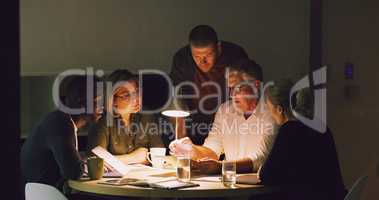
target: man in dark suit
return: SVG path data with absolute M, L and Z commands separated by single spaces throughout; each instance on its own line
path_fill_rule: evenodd
M 78 150 L 77 130 L 83 127 L 89 122 L 97 120 L 101 110 L 98 105 L 99 96 L 93 95 L 89 95 L 87 100 L 87 90 L 95 90 L 95 85 L 87 85 L 87 76 L 77 76 L 67 77 L 63 102 L 64 106 L 60 105 L 57 110 L 53 111 L 46 115 L 43 119 L 28 135 L 28 137 L 21 150 L 21 170 L 25 182 L 34 182 L 48 184 L 56 187 L 62 189 L 64 181 L 68 179 L 77 179 L 81 177 L 84 169 L 84 164 Z M 63 108 L 64 107 L 72 109 L 85 109 L 79 113 L 72 113 Z M 93 80 L 97 80 L 94 76 L 90 76 Z M 95 105 L 91 109 L 88 105 Z

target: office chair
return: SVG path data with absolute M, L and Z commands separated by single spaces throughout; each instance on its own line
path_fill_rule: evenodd
M 344 200 L 360 200 L 361 196 L 362 196 L 362 192 L 364 188 L 367 183 L 368 179 L 368 176 L 362 176 L 357 180 L 351 188 L 348 193 L 345 197 Z
M 25 187 L 25 200 L 67 200 L 67 198 L 57 189 L 49 185 L 37 183 L 27 183 Z

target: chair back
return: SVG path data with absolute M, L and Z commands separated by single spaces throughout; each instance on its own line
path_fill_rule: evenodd
M 362 192 L 364 188 L 367 183 L 368 179 L 368 176 L 362 176 L 357 180 L 351 188 L 348 193 L 345 197 L 344 200 L 360 200 L 361 196 L 362 196 Z
M 57 189 L 56 188 L 49 185 L 38 183 L 27 183 L 25 187 L 25 200 L 67 200 L 67 198 Z

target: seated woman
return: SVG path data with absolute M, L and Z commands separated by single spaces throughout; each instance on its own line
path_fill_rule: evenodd
M 146 157 L 149 148 L 154 147 L 164 147 L 159 130 L 157 121 L 153 116 L 140 113 L 141 105 L 141 99 L 139 91 L 139 83 L 137 77 L 127 70 L 116 70 L 107 77 L 106 84 L 112 83 L 113 91 L 111 95 L 107 95 L 106 102 L 107 107 L 106 111 L 99 121 L 89 129 L 88 142 L 88 154 L 91 154 L 91 150 L 97 146 L 101 146 L 117 157 L 126 164 L 135 163 L 148 164 Z
M 337 154 L 333 138 L 329 128 L 325 133 L 321 133 L 304 124 L 293 117 L 290 105 L 290 90 L 292 86 L 291 82 L 287 80 L 277 81 L 273 86 L 269 86 L 265 92 L 265 99 L 268 109 L 274 120 L 280 127 L 271 151 L 268 156 L 259 173 L 262 184 L 267 185 L 278 185 L 286 188 L 280 199 L 305 199 L 342 200 L 345 194 L 344 186 L 340 170 Z

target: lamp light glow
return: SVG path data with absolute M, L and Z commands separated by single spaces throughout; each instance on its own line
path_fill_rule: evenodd
M 187 117 L 191 114 L 189 112 L 181 110 L 166 110 L 161 113 L 164 115 L 170 117 Z
M 183 130 L 185 125 L 184 120 L 184 118 L 190 116 L 190 113 L 187 106 L 181 101 L 177 99 L 172 99 L 172 100 L 168 108 L 167 108 L 161 112 L 163 116 L 171 117 L 175 118 L 175 139 L 179 139 L 179 132 L 182 133 L 181 129 L 182 130 Z

